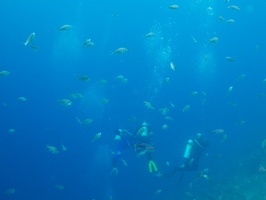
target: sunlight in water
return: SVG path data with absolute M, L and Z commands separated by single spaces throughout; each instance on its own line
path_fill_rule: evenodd
M 152 75 L 153 77 L 151 82 L 150 80 L 150 84 L 149 87 L 151 92 L 152 92 L 151 96 L 154 97 L 157 95 L 163 83 L 165 73 L 167 68 L 170 66 L 172 51 L 171 47 L 169 46 L 170 40 L 165 40 L 167 39 L 163 37 L 163 32 L 161 24 L 157 24 L 152 27 L 150 32 L 154 33 L 154 36 L 150 38 L 146 38 L 146 44 L 148 57 L 150 58 L 150 64 L 152 67 Z

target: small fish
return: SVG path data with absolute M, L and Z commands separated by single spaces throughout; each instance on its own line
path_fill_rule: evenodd
M 135 121 L 137 118 L 135 116 L 131 116 L 133 117 L 130 117 L 129 121 Z
M 36 44 L 31 44 L 30 47 L 32 49 L 35 51 L 38 51 L 40 49 L 39 46 L 35 45 Z
M 155 33 L 154 32 L 150 32 L 148 33 L 143 37 L 147 38 L 151 38 L 155 36 Z
M 265 172 L 266 170 L 261 164 L 259 167 L 259 171 L 261 172 Z
M 232 6 L 228 6 L 228 8 L 230 8 L 234 10 L 240 10 L 240 8 L 238 6 L 234 5 Z
M 162 108 L 158 110 L 162 112 L 162 115 L 166 115 L 169 111 L 169 109 L 165 107 L 166 108 Z
M 170 101 L 170 106 L 173 108 L 176 106 L 171 102 Z
M 92 120 L 94 119 L 88 118 L 81 121 L 77 116 L 76 119 L 79 124 L 88 124 L 94 121 Z
M 6 76 L 10 74 L 10 72 L 8 71 L 1 71 L 0 74 L 0 76 Z
M 35 32 L 31 33 L 24 44 L 26 46 L 31 43 L 35 40 L 35 33 L 33 33 Z
M 62 185 L 55 185 L 55 188 L 60 190 L 64 189 L 64 186 Z
M 201 171 L 197 174 L 196 179 L 198 179 L 203 176 L 204 176 L 204 173 L 209 171 L 208 167 L 207 169 L 206 167 L 205 169 Z
M 224 22 L 225 20 L 225 18 L 221 16 L 218 17 L 220 21 Z
M 92 142 L 93 143 L 101 137 L 102 133 L 100 132 L 96 134 L 93 139 Z
M 109 103 L 109 99 L 105 98 L 106 99 L 102 99 L 101 102 L 105 104 Z
M 107 82 L 107 81 L 103 79 L 101 80 L 100 80 L 96 83 L 102 84 L 106 84 Z
M 169 120 L 173 121 L 174 119 L 173 118 L 169 116 L 165 116 L 166 121 L 167 120 Z
M 227 134 L 223 134 L 225 135 L 222 135 L 221 143 L 224 143 L 227 138 Z
M 72 101 L 68 99 L 61 99 L 56 101 L 63 106 L 71 106 L 72 105 Z
M 236 80 L 240 80 L 245 78 L 246 76 L 246 74 L 240 74 L 237 78 Z
M 194 43 L 197 43 L 197 41 L 192 35 L 191 37 Z
M 59 153 L 59 150 L 54 146 L 47 145 L 46 147 L 49 149 L 47 150 L 53 153 L 53 154 L 58 153 Z
M 214 157 L 217 158 L 221 158 L 222 155 L 220 154 L 215 154 Z
M 151 151 L 151 152 L 155 150 L 153 146 L 152 146 L 147 143 L 140 143 L 136 145 L 136 149 L 140 150 Z
M 184 112 L 188 111 L 190 109 L 190 105 L 185 105 L 183 109 L 181 110 Z
M 226 57 L 226 61 L 227 60 L 231 62 L 235 62 L 235 60 L 231 57 L 227 56 L 229 57 Z
M 266 95 L 266 94 L 262 93 L 260 93 L 256 96 L 261 97 L 265 97 Z
M 225 22 L 227 23 L 235 23 L 235 20 L 234 19 L 230 19 Z
M 166 130 L 168 127 L 168 125 L 167 124 L 163 124 L 162 126 L 162 130 Z
M 78 79 L 82 81 L 89 81 L 91 79 L 86 75 L 79 75 L 81 76 L 77 76 L 77 80 Z
M 165 84 L 169 82 L 170 81 L 170 77 L 166 77 L 163 82 Z
M 262 149 L 265 149 L 266 147 L 266 140 L 265 138 L 262 142 Z
M 210 180 L 210 177 L 206 174 L 204 174 L 203 177 L 204 179 L 209 180 Z
M 65 25 L 61 26 L 58 30 L 59 31 L 65 31 L 71 28 L 71 25 Z
M 85 96 L 83 94 L 79 93 L 73 93 L 69 94 L 70 97 L 75 98 L 82 98 Z
M 61 143 L 61 147 L 62 151 L 67 151 L 67 149 L 63 143 Z
M 203 172 L 204 171 L 201 171 L 197 174 L 196 179 L 199 179 L 201 176 L 202 178 Z
M 94 43 L 90 40 L 92 39 L 89 39 L 85 40 L 83 44 L 83 48 L 88 47 L 93 47 L 94 45 Z
M 209 134 L 220 134 L 224 132 L 224 129 L 214 129 L 216 130 L 208 131 Z
M 124 166 L 128 166 L 127 162 L 125 161 L 127 160 L 122 159 L 122 164 L 123 162 Z
M 9 129 L 8 132 L 10 133 L 14 133 L 15 131 L 15 129 Z
M 230 86 L 228 89 L 227 96 L 232 93 L 233 89 L 233 86 Z
M 123 47 L 122 47 L 120 48 L 119 48 L 112 52 L 111 55 L 116 54 L 122 54 L 128 51 L 128 49 Z
M 170 9 L 175 9 L 179 8 L 179 5 L 172 5 L 167 7 Z
M 196 91 L 194 91 L 189 94 L 190 96 L 194 96 L 198 94 L 198 92 Z
M 123 76 L 124 75 L 120 75 L 115 78 L 120 81 L 120 82 L 124 84 L 128 82 L 128 79 Z
M 213 43 L 217 43 L 219 41 L 218 37 L 214 37 L 208 40 L 210 41 L 208 42 Z
M 159 189 L 153 194 L 157 195 L 161 193 L 162 191 L 163 190 Z
M 170 62 L 170 66 L 173 71 L 177 70 L 176 69 L 176 67 L 174 63 L 172 62 Z
M 241 120 L 237 122 L 237 125 L 242 125 L 246 122 L 243 120 Z
M 24 101 L 28 100 L 24 97 L 18 97 L 18 100 Z
M 151 109 L 155 109 L 155 108 L 152 104 L 151 102 L 145 101 L 144 100 L 144 104 L 147 108 Z
M 14 188 L 10 189 L 4 192 L 7 194 L 14 194 L 16 191 L 16 189 L 12 189 Z

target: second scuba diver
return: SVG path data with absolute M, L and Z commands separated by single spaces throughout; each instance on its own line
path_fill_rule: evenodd
M 111 174 L 115 175 L 119 174 L 118 173 L 119 162 L 122 161 L 121 156 L 122 151 L 128 148 L 134 148 L 137 153 L 137 157 L 145 154 L 147 155 L 149 172 L 158 171 L 156 163 L 153 160 L 152 153 L 155 149 L 149 144 L 150 136 L 153 134 L 150 129 L 150 126 L 144 121 L 141 126 L 138 130 L 136 134 L 133 134 L 128 131 L 124 129 L 117 129 L 115 132 L 115 143 L 116 149 L 113 153 L 112 164 L 112 169 Z
M 183 156 L 184 160 L 181 165 L 174 168 L 170 173 L 166 173 L 165 176 L 172 176 L 174 175 L 176 171 L 184 171 L 182 172 L 189 171 L 194 171 L 198 170 L 199 166 L 200 157 L 204 154 L 203 153 L 209 145 L 209 141 L 205 138 L 204 139 L 203 134 L 199 133 L 197 133 L 195 138 L 193 139 L 188 140 L 188 142 L 185 149 L 184 154 Z
M 146 154 L 147 155 L 148 165 L 149 172 L 152 173 L 153 171 L 157 172 L 158 170 L 156 163 L 153 160 L 152 153 L 154 150 L 154 148 L 149 144 L 150 142 L 150 138 L 153 133 L 148 123 L 144 121 L 139 129 L 137 133 L 137 143 L 136 147 L 135 147 L 138 153 L 138 157 L 140 155 Z

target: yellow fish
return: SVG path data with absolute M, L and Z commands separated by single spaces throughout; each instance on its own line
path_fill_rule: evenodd
M 170 62 L 170 66 L 173 71 L 177 70 L 176 69 L 176 67 L 174 63 L 172 62 Z
M 210 41 L 208 42 L 213 43 L 217 43 L 219 41 L 218 37 L 214 37 L 208 40 Z
M 116 54 L 122 54 L 128 51 L 128 49 L 126 48 L 120 47 L 122 48 L 119 48 L 112 52 L 111 55 Z
M 89 39 L 85 40 L 83 44 L 83 48 L 87 47 L 91 47 L 95 45 L 94 44 L 91 40 L 92 39 Z
M 225 22 L 229 23 L 234 23 L 236 21 L 234 19 L 230 19 Z
M 101 137 L 102 133 L 100 132 L 96 134 L 93 139 L 92 142 L 93 143 Z
M 72 102 L 68 99 L 61 99 L 57 101 L 58 103 L 64 106 L 68 106 L 72 105 Z
M 48 148 L 48 151 L 50 151 L 54 154 L 55 153 L 59 153 L 59 150 L 54 146 L 47 145 L 46 147 Z
M 79 124 L 88 124 L 94 121 L 93 120 L 93 119 L 88 118 L 81 121 L 77 116 L 76 119 L 77 120 Z
M 170 9 L 175 9 L 179 8 L 179 5 L 172 5 L 167 7 Z
M 144 100 L 144 104 L 147 108 L 151 109 L 155 109 L 151 102 L 145 101 Z
M 227 60 L 231 62 L 235 62 L 235 60 L 231 57 L 226 57 L 226 61 Z
M 28 100 L 24 97 L 18 97 L 18 100 L 24 101 Z
M 181 110 L 184 112 L 189 110 L 190 109 L 190 105 L 185 105 L 183 109 Z
M 0 76 L 6 76 L 10 74 L 10 72 L 8 71 L 1 71 L 0 74 Z
M 10 189 L 5 192 L 7 194 L 13 194 L 17 191 L 14 189 Z
M 71 25 L 65 25 L 61 26 L 58 30 L 59 31 L 65 31 L 71 28 Z
M 162 112 L 162 115 L 166 115 L 169 111 L 169 109 L 165 107 L 166 108 L 162 108 L 158 110 Z
M 156 34 L 152 32 L 150 32 L 146 34 L 145 37 L 146 38 L 150 38 L 154 36 Z
M 35 33 L 33 33 L 35 32 L 31 33 L 24 44 L 26 46 L 31 43 L 32 43 L 35 38 Z
M 86 75 L 80 75 L 82 76 L 77 76 L 77 80 L 78 79 L 82 81 L 89 81 L 91 79 Z
M 230 8 L 234 10 L 240 10 L 240 8 L 238 6 L 234 5 L 232 6 L 228 6 L 228 8 Z

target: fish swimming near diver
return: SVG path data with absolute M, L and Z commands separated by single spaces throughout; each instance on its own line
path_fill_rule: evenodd
M 152 146 L 147 143 L 140 143 L 136 145 L 136 149 L 144 150 L 149 151 L 154 151 L 155 150 L 153 146 Z

